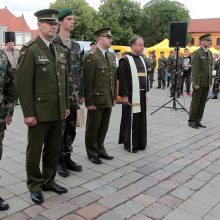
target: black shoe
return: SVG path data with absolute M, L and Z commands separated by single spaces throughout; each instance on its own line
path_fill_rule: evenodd
M 218 97 L 214 95 L 214 96 L 211 97 L 211 99 L 217 99 Z
M 41 191 L 36 191 L 38 192 L 31 192 L 31 198 L 34 203 L 38 204 L 38 205 L 43 203 L 44 202 L 43 195 Z
M 101 154 L 97 157 L 108 160 L 111 160 L 115 157 L 108 155 L 106 152 L 105 154 Z
M 71 158 L 65 158 L 65 162 L 66 166 L 67 169 L 73 171 L 78 172 L 82 171 L 82 166 L 71 160 Z
M 198 123 L 196 123 L 197 126 L 202 128 L 206 128 L 206 126 L 201 124 L 199 121 Z
M 70 173 L 69 172 L 67 169 L 66 165 L 64 161 L 63 161 L 57 164 L 57 171 L 60 176 L 65 177 L 69 176 Z
M 0 197 L 0 211 L 4 211 L 8 209 L 9 209 L 9 205 Z
M 102 160 L 97 157 L 93 156 L 89 156 L 88 158 L 92 163 L 97 164 L 102 164 Z
M 190 127 L 195 129 L 199 129 L 199 125 L 198 127 L 197 124 L 194 122 L 192 122 L 188 124 Z
M 56 193 L 61 194 L 66 193 L 68 190 L 65 188 L 57 184 L 56 184 L 51 187 L 46 188 L 48 187 L 42 187 L 42 190 L 45 191 L 52 191 Z
M 138 151 L 138 149 L 137 148 L 133 148 L 132 150 L 129 148 L 124 147 L 124 149 L 131 153 L 137 153 Z
M 161 87 L 159 86 L 157 87 L 155 88 L 157 89 L 161 89 Z

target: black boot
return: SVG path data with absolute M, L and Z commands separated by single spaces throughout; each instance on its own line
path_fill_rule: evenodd
M 0 211 L 4 211 L 8 209 L 9 207 L 9 206 L 0 196 Z
M 71 160 L 71 159 L 70 155 L 66 155 L 65 157 L 65 161 L 66 167 L 67 169 L 73 171 L 78 172 L 82 171 L 82 166 Z
M 69 176 L 70 172 L 68 171 L 66 166 L 65 161 L 64 159 L 60 159 L 60 160 L 57 165 L 57 171 L 60 176 L 65 177 Z

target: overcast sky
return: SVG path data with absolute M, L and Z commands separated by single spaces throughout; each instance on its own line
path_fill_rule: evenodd
M 7 8 L 16 16 L 20 16 L 23 14 L 27 22 L 31 29 L 36 29 L 37 27 L 36 22 L 37 24 L 36 18 L 32 15 L 38 10 L 48 8 L 50 3 L 54 2 L 56 0 L 0 0 L 0 8 L 4 8 L 7 4 Z M 190 12 L 190 16 L 194 19 L 199 18 L 220 18 L 220 1 L 218 0 L 210 0 L 203 2 L 202 2 L 198 0 L 179 0 L 179 2 L 183 3 Z M 86 0 L 89 4 L 91 6 L 97 10 L 99 6 L 101 1 L 99 0 Z M 141 7 L 142 6 L 148 2 L 150 1 L 148 0 L 136 0 L 141 3 Z

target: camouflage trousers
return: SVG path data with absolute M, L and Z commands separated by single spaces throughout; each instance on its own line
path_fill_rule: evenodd
M 171 76 L 171 82 L 170 95 L 173 96 L 174 94 L 174 89 L 177 95 L 178 98 L 181 92 L 181 75 L 179 74 L 172 73 Z
M 212 91 L 214 96 L 216 96 L 217 98 L 219 91 L 220 81 L 220 77 L 215 77 L 214 80 L 213 87 L 213 91 Z
M 164 89 L 165 85 L 165 77 L 166 71 L 163 69 L 158 69 L 158 87 L 162 88 L 161 87 L 161 84 Z
M 76 134 L 76 120 L 77 110 L 75 106 L 70 106 L 70 113 L 68 117 L 63 121 L 63 126 L 62 133 L 63 131 L 61 146 L 61 156 L 70 155 L 71 155 L 73 148 L 72 149 L 72 144 L 74 141 Z

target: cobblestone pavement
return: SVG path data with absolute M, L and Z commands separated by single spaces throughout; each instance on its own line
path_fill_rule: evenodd
M 102 166 L 93 164 L 87 160 L 84 143 L 84 128 L 77 129 L 77 135 L 74 148 L 73 160 L 83 165 L 83 171 L 79 173 L 71 172 L 70 177 L 64 178 L 57 175 L 56 178 L 58 183 L 68 188 L 68 193 L 61 195 L 49 192 L 44 192 L 45 202 L 41 205 L 33 205 L 26 184 L 25 160 L 26 140 L 27 130 L 23 123 L 23 118 L 20 107 L 16 107 L 13 123 L 8 129 L 5 136 L 3 158 L 0 162 L 0 195 L 7 200 L 10 206 L 9 210 L 0 213 L 0 219 L 21 220 L 31 219 L 38 220 L 54 219 L 71 220 L 95 219 L 100 220 L 123 220 L 127 219 L 136 220 L 162 219 L 169 220 L 220 220 L 220 116 L 219 112 L 220 106 L 220 100 L 210 100 L 207 104 L 203 122 L 208 128 L 193 129 L 187 126 L 188 114 L 182 110 L 163 108 L 153 115 L 149 114 L 159 106 L 170 100 L 168 87 L 164 90 L 152 89 L 148 94 L 148 145 L 146 150 L 133 154 L 123 150 L 122 146 L 117 144 L 121 110 L 121 106 L 117 105 L 113 110 L 110 127 L 105 143 L 109 154 L 114 155 L 114 160 L 110 161 L 103 160 Z M 190 98 L 184 94 L 179 100 L 188 110 Z

